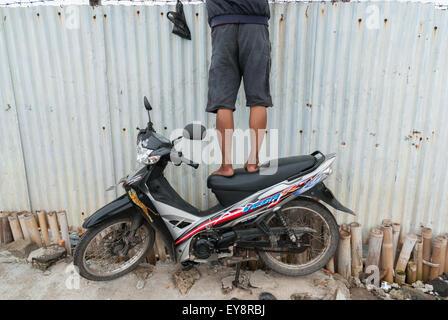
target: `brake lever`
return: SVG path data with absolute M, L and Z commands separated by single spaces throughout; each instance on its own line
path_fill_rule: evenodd
M 183 158 L 183 153 L 180 151 L 173 151 L 175 152 L 171 152 L 171 161 L 174 165 L 178 166 L 182 163 L 184 163 L 196 169 L 199 167 L 199 164 L 194 162 L 191 160 L 184 157 Z M 173 161 L 173 155 L 174 157 L 174 158 L 176 161 Z M 177 162 L 178 159 L 179 162 Z

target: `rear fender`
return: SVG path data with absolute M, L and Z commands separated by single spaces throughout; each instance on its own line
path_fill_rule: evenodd
M 326 203 L 336 209 L 356 216 L 356 215 L 353 211 L 348 208 L 344 206 L 336 199 L 331 191 L 327 188 L 323 182 L 320 182 L 317 184 L 311 189 L 302 194 L 302 196 L 306 196 L 316 198 Z

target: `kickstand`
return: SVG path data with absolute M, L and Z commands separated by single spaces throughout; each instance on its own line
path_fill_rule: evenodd
M 241 262 L 240 262 L 236 264 L 236 269 L 235 278 L 233 282 L 232 280 L 232 284 L 235 288 L 239 287 L 237 288 L 241 287 L 241 285 L 239 281 L 240 275 L 241 266 Z

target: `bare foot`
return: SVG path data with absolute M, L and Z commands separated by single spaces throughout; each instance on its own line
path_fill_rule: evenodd
M 247 172 L 251 173 L 258 172 L 259 170 L 259 166 L 256 164 L 249 164 L 246 162 L 244 166 L 244 168 Z
M 230 177 L 234 175 L 234 170 L 232 166 L 230 165 L 222 165 L 218 170 L 212 173 L 212 175 L 219 175 L 227 177 Z

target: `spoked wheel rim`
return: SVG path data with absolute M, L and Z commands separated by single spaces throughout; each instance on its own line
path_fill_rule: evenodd
M 150 240 L 150 234 L 148 228 L 143 225 L 136 230 L 135 235 L 131 240 L 128 236 L 131 224 L 130 220 L 124 220 L 112 224 L 101 230 L 93 237 L 87 245 L 83 255 L 83 266 L 90 274 L 103 277 L 117 274 L 129 268 L 144 255 Z
M 281 209 L 291 229 L 304 227 L 313 229 L 317 233 L 309 234 L 307 241 L 310 246 L 303 252 L 294 254 L 290 253 L 266 252 L 266 257 L 278 265 L 297 270 L 304 269 L 319 262 L 326 254 L 330 249 L 332 238 L 328 222 L 316 211 L 310 208 L 297 205 Z M 266 223 L 271 227 L 282 226 L 275 215 Z M 286 239 L 289 236 L 285 234 L 277 237 L 277 241 Z M 265 248 L 265 250 L 269 250 L 270 248 Z M 279 250 L 277 248 L 271 248 L 273 249 Z

